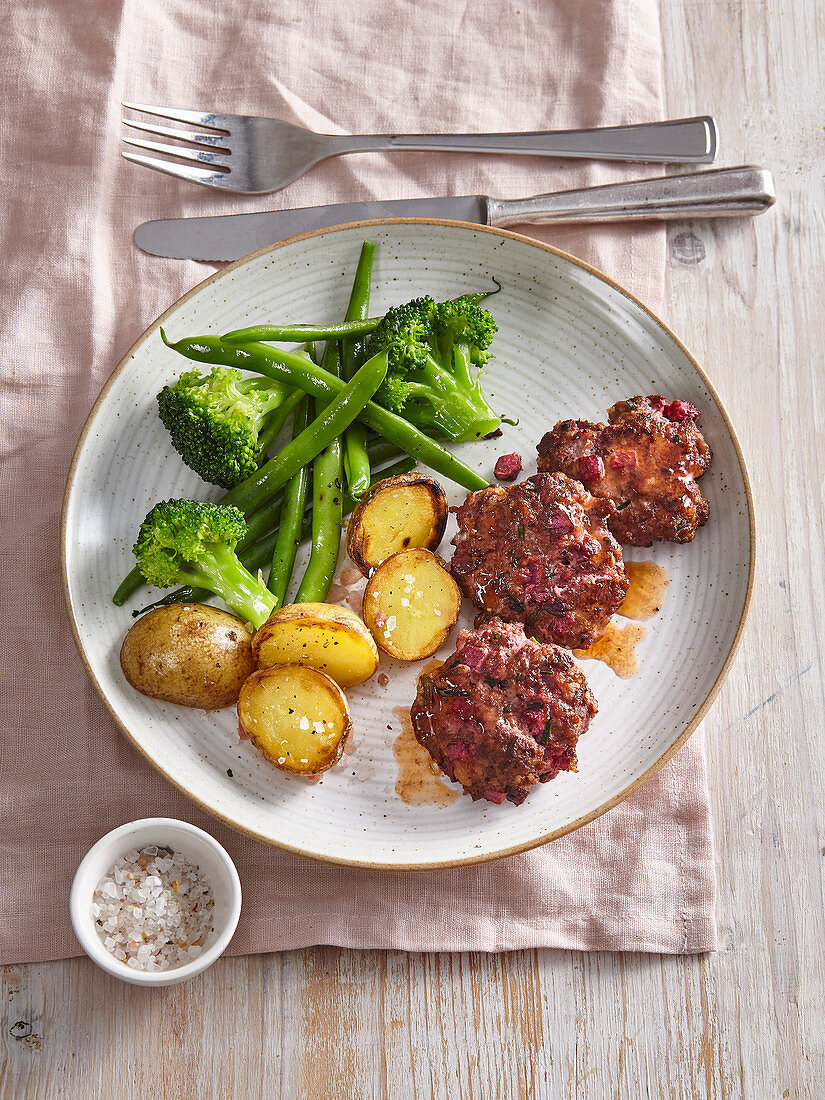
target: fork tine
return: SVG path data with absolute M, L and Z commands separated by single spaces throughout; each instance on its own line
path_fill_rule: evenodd
M 182 165 L 121 150 L 121 156 L 128 161 L 150 168 L 171 176 L 191 182 L 203 184 L 225 190 L 239 190 L 229 182 L 231 174 L 220 172 L 214 172 L 188 165 Z
M 171 108 L 122 101 L 122 106 L 149 114 L 175 121 L 206 126 L 213 129 L 229 131 L 230 116 L 214 113 L 199 112 L 191 110 Z
M 124 143 L 139 148 L 168 155 L 179 157 L 186 160 L 208 164 L 228 166 L 229 152 L 212 152 L 181 146 L 173 146 L 158 142 L 135 138 L 123 137 Z
M 221 146 L 226 148 L 226 137 L 221 134 L 205 134 L 143 122 L 136 122 L 126 119 L 121 119 L 124 125 L 141 132 L 149 133 L 195 143 L 217 147 Z

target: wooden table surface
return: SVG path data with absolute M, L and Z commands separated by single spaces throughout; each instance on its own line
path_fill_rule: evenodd
M 720 164 L 757 163 L 773 169 L 780 197 L 776 209 L 754 221 L 673 223 L 668 234 L 668 290 L 664 316 L 706 367 L 737 426 L 753 478 L 759 528 L 759 569 L 750 621 L 738 660 L 706 724 L 718 856 L 720 952 L 708 957 L 669 957 L 540 951 L 504 954 L 420 955 L 321 948 L 221 961 L 201 978 L 170 990 L 144 991 L 105 979 L 87 959 L 4 968 L 0 1098 L 194 1097 L 365 1098 L 656 1097 L 742 1097 L 751 1100 L 825 1096 L 825 798 L 825 710 L 822 680 L 823 541 L 825 284 L 823 77 L 825 6 L 815 0 L 661 0 L 669 114 L 715 113 L 722 133 Z

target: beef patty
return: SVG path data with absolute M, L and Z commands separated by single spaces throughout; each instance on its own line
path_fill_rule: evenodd
M 451 780 L 458 781 L 473 799 L 522 804 L 532 786 L 554 779 L 561 770 L 576 771 L 576 744 L 597 711 L 597 703 L 588 688 L 585 676 L 566 651 L 552 644 L 541 644 L 526 636 L 522 626 L 493 619 L 478 629 L 459 632 L 456 652 L 438 669 L 419 676 L 417 697 L 410 711 L 416 738 Z
M 649 547 L 655 539 L 683 543 L 691 541 L 708 517 L 708 503 L 695 483 L 711 462 L 711 452 L 695 422 L 698 412 L 693 405 L 679 400 L 667 401 L 658 394 L 619 402 L 608 410 L 608 425 L 572 419 L 558 423 L 538 444 L 538 470 L 561 473 L 580 481 L 593 496 L 612 500 L 617 507 L 607 524 L 620 543 Z
M 528 635 L 569 648 L 586 648 L 603 635 L 610 617 L 622 603 L 629 584 L 619 545 L 607 529 L 606 521 L 616 509 L 611 500 L 594 498 L 580 483 L 562 474 L 540 473 L 512 486 L 493 486 L 471 494 L 456 511 L 459 527 L 450 569 L 462 590 L 481 610 L 507 621 L 522 622 Z

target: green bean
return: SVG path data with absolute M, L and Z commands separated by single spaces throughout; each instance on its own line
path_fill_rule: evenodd
M 279 531 L 274 530 L 244 552 L 239 554 L 239 558 L 247 569 L 254 574 L 272 559 Z M 186 586 L 172 591 L 160 599 L 131 613 L 136 617 L 158 607 L 184 602 L 201 602 L 214 596 L 209 590 Z M 411 472 L 417 463 L 412 459 L 407 457 L 373 474 L 372 485 L 388 477 L 396 476 Z M 305 510 L 301 530 L 302 541 L 310 537 L 312 505 L 308 505 Z M 350 514 L 358 502 L 345 493 L 343 510 L 345 516 Z
M 425 465 L 467 489 L 473 491 L 489 487 L 488 481 L 406 420 L 371 401 L 364 408 L 359 418 L 374 430 Z M 289 380 L 317 396 L 329 398 L 332 393 L 339 392 L 343 382 L 330 376 L 320 368 L 301 377 L 293 376 L 284 360 L 285 353 L 274 347 L 259 343 L 235 346 L 242 354 L 238 357 L 245 369 L 278 379 Z
M 373 470 L 371 477 L 371 486 L 387 478 L 398 476 L 411 472 L 416 466 L 415 460 L 408 456 L 407 456 L 379 470 Z M 348 516 L 359 502 L 346 492 L 344 500 L 344 515 Z
M 239 556 L 244 560 L 240 551 L 253 544 L 266 535 L 277 525 L 279 512 L 284 493 L 278 492 L 263 508 L 253 504 L 248 510 L 247 519 L 248 529 L 244 537 L 238 544 Z M 113 597 L 113 603 L 120 607 L 146 583 L 138 568 L 134 567 L 123 579 Z M 401 453 L 396 447 L 385 440 L 378 438 L 368 443 L 368 455 L 373 466 L 378 466 L 393 459 L 397 459 Z M 219 498 L 219 504 L 224 498 Z M 413 461 L 411 468 L 415 465 Z
M 240 550 L 257 541 L 272 529 L 271 511 L 282 503 L 283 492 L 279 491 L 273 498 L 262 506 L 246 513 L 247 525 L 247 533 L 238 545 Z M 399 459 L 403 453 L 385 440 L 377 439 L 368 444 L 368 455 L 371 463 L 376 466 Z M 224 503 L 223 497 L 217 502 Z
M 332 401 L 308 427 L 283 448 L 277 457 L 264 464 L 255 475 L 228 491 L 221 499 L 221 503 L 238 507 L 242 511 L 249 511 L 260 506 L 343 431 L 361 410 L 383 380 L 387 370 L 387 355 L 378 355 L 368 361 L 347 384 L 337 391 Z M 131 573 L 115 592 L 114 601 L 119 606 L 140 586 L 141 580 L 132 588 L 133 581 Z M 315 366 L 305 359 L 295 356 L 303 366 Z M 251 538 L 248 531 L 245 541 Z
M 285 488 L 276 543 L 272 558 L 268 587 L 276 599 L 273 610 L 281 607 L 292 575 L 297 549 L 300 543 L 301 524 L 306 504 L 310 473 L 309 465 L 304 465 L 291 479 Z M 306 429 L 310 421 L 310 399 L 304 394 L 302 403 L 296 409 L 292 436 L 297 436 Z
M 313 340 L 339 339 L 369 334 L 375 329 L 383 317 L 364 317 L 348 319 L 345 323 L 334 323 L 326 325 L 309 324 L 287 325 L 259 325 L 233 330 L 223 335 L 221 339 L 230 343 L 245 343 L 259 341 L 286 342 L 302 342 Z M 496 287 L 494 291 L 472 293 L 460 296 L 477 304 L 501 290 L 501 284 L 493 277 Z
M 289 415 L 305 395 L 300 389 L 287 396 L 281 406 L 272 413 L 264 428 L 259 435 L 259 461 L 264 460 L 268 450 L 281 431 Z
M 296 392 L 287 396 L 282 404 L 273 414 L 267 426 L 261 434 L 261 454 L 263 455 L 282 428 L 290 411 L 302 397 L 304 391 L 299 388 Z M 112 598 L 115 606 L 122 606 L 145 582 L 139 570 L 135 567 L 124 577 Z M 305 365 L 313 362 L 306 351 L 291 354 L 296 366 Z M 205 363 L 215 363 L 218 361 L 194 354 L 186 357 Z M 164 343 L 183 354 L 187 354 L 168 341 L 165 332 L 161 327 L 160 333 Z M 246 510 L 251 511 L 263 502 L 259 500 Z M 239 544 L 239 548 L 251 540 L 247 539 Z
M 316 456 L 313 467 L 312 546 L 309 561 L 295 597 L 294 603 L 324 602 L 327 597 L 339 556 L 343 510 L 343 439 L 339 436 L 331 441 L 324 451 Z M 338 342 L 327 341 L 322 366 L 332 374 L 338 374 L 340 370 L 340 354 Z
M 367 443 L 367 454 L 371 467 L 379 466 L 392 460 L 396 460 L 401 457 L 404 452 L 389 441 L 383 439 L 379 437 Z
M 345 337 L 365 335 L 375 330 L 382 317 L 369 318 L 364 316 L 345 322 L 326 325 L 299 325 L 285 326 L 259 325 L 230 331 L 219 338 L 228 343 L 244 343 L 261 340 L 267 341 L 296 342 L 337 340 Z
M 371 289 L 372 270 L 376 246 L 373 242 L 363 241 L 361 249 L 345 318 L 345 323 L 367 320 Z
M 217 336 L 202 336 L 183 340 L 167 345 L 194 361 L 232 366 L 287 382 L 329 402 L 345 385 L 342 381 L 291 353 L 263 343 L 224 345 Z M 375 431 L 423 464 L 467 489 L 473 491 L 489 487 L 489 482 L 407 421 L 372 402 L 368 402 L 358 417 Z
M 221 503 L 235 506 L 244 511 L 250 506 L 250 502 L 263 499 L 271 495 L 342 433 L 344 429 L 361 411 L 383 380 L 387 371 L 387 356 L 383 353 L 373 357 L 364 364 L 350 382 L 335 391 L 334 398 L 302 433 L 285 446 L 277 456 L 265 464 L 254 474 L 228 491 Z
M 146 583 L 142 574 L 137 567 L 133 567 L 120 583 L 112 597 L 113 604 L 117 606 L 121 606 L 137 591 Z
M 343 459 L 348 491 L 357 499 L 363 496 L 370 484 L 370 467 L 366 447 L 366 426 L 358 421 L 353 421 L 346 430 L 344 437 L 344 450 Z M 376 244 L 365 241 L 362 246 L 345 320 L 349 322 L 366 317 L 369 309 L 371 277 Z M 366 357 L 367 340 L 350 337 L 342 340 L 341 353 L 341 377 L 348 381 L 354 374 L 359 362 Z

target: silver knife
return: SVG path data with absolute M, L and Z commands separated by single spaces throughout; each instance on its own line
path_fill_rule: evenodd
M 144 251 L 157 256 L 211 261 L 229 261 L 298 234 L 335 225 L 378 219 L 419 218 L 452 220 L 499 227 L 527 224 L 546 224 L 746 216 L 762 213 L 775 203 L 776 193 L 770 171 L 750 165 L 556 192 L 513 201 L 477 196 L 375 200 L 267 212 L 147 221 L 136 228 L 133 240 Z

